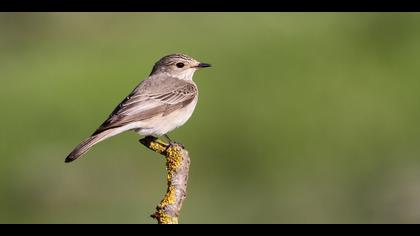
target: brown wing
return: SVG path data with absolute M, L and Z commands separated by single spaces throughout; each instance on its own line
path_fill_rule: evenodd
M 93 135 L 97 134 L 105 130 L 122 126 L 132 122 L 145 120 L 161 114 L 164 116 L 169 114 L 174 111 L 187 105 L 193 101 L 197 94 L 197 89 L 194 83 L 171 77 L 152 77 L 144 81 L 131 92 L 114 110 L 106 121 L 95 131 Z

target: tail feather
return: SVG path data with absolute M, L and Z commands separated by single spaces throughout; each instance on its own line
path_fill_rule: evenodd
M 112 136 L 113 136 L 112 133 L 113 129 L 108 129 L 110 130 L 105 130 L 100 133 L 91 136 L 83 141 L 66 157 L 65 161 L 66 163 L 71 162 L 75 160 L 82 155 L 88 151 L 96 144 Z

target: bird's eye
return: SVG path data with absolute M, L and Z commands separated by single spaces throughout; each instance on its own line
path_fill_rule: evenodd
M 179 68 L 180 68 L 184 67 L 184 63 L 178 63 L 175 65 Z

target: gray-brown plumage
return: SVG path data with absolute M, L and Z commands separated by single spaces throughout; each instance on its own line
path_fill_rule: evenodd
M 149 77 L 143 81 L 115 108 L 106 121 L 88 138 L 79 144 L 67 157 L 65 161 L 70 162 L 87 152 L 91 147 L 101 141 L 118 134 L 130 130 L 134 130 L 142 135 L 163 135 L 182 125 L 190 118 L 198 100 L 198 92 L 196 84 L 192 80 L 193 74 L 197 69 L 210 66 L 209 64 L 201 63 L 186 55 L 180 54 L 174 54 L 163 57 L 155 64 Z

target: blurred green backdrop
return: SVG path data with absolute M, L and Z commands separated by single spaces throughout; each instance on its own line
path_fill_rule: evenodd
M 200 89 L 200 99 L 195 113 L 186 125 L 171 133 L 171 137 L 185 144 L 192 158 L 188 195 L 179 220 L 183 223 L 419 223 L 420 216 L 420 14 L 364 13 L 0 13 L 0 99 L 2 128 L 0 134 L 0 223 L 155 223 L 149 216 L 164 194 L 166 185 L 164 159 L 138 143 L 139 136 L 132 131 L 101 142 L 81 159 L 71 164 L 63 164 L 66 155 L 101 124 L 113 109 L 150 71 L 154 62 L 164 55 L 175 52 L 183 52 L 199 60 L 213 64 L 212 68 L 197 72 L 194 78 Z

